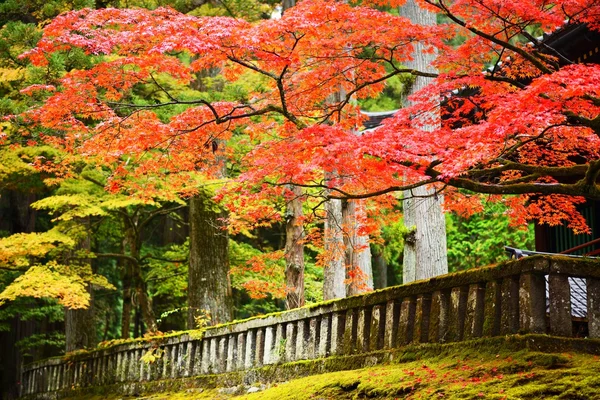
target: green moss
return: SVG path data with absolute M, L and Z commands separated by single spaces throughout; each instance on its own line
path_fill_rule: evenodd
M 572 351 L 581 347 L 590 352 L 596 352 L 598 341 L 579 339 L 563 339 L 540 335 L 516 336 L 487 338 L 461 343 L 421 345 L 390 351 L 378 351 L 363 355 L 344 356 L 269 366 L 249 372 L 253 378 L 270 385 L 269 389 L 253 394 L 243 394 L 248 388 L 241 385 L 247 380 L 248 375 L 237 373 L 145 383 L 129 393 L 148 394 L 143 397 L 117 395 L 116 386 L 97 388 L 92 392 L 73 393 L 72 400 L 115 400 L 119 398 L 152 400 L 173 399 L 243 399 L 247 400 L 294 399 L 356 399 L 433 398 L 456 399 L 600 399 L 600 360 L 598 356 Z M 365 368 L 369 363 L 387 361 L 386 364 Z M 554 349 L 548 352 L 538 351 L 545 347 Z M 293 379 L 310 374 L 305 378 Z

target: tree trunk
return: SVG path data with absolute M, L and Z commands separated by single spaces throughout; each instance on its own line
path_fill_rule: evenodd
M 131 270 L 132 268 L 129 261 L 119 258 L 116 263 L 122 270 L 123 295 L 122 296 L 123 301 L 121 319 L 121 339 L 129 339 L 130 337 L 131 314 L 132 308 L 132 281 Z M 124 250 L 121 251 L 124 255 Z
M 286 271 L 286 309 L 291 309 L 301 307 L 305 304 L 304 289 L 304 249 L 303 240 L 304 234 L 303 223 L 301 219 L 303 215 L 302 204 L 302 188 L 293 185 L 291 189 L 294 194 L 294 198 L 287 204 L 286 221 L 286 240 L 285 249 Z
M 296 0 L 283 0 L 282 3 L 282 14 L 288 9 L 296 5 Z
M 65 308 L 65 330 L 66 352 L 82 349 L 89 349 L 95 347 L 97 343 L 96 336 L 95 314 L 94 309 L 93 291 L 91 285 L 87 284 L 87 290 L 90 295 L 90 303 L 88 308 L 84 309 L 71 309 Z
M 403 279 L 404 283 L 425 279 L 448 273 L 445 221 L 442 209 L 443 197 L 435 194 L 435 188 L 420 187 L 411 191 L 404 192 L 403 210 L 404 214 L 404 224 L 412 231 L 406 238 L 404 250 Z M 414 23 L 422 25 L 436 25 L 436 15 L 418 7 L 414 0 L 408 0 L 404 6 L 399 9 L 400 14 L 408 18 Z M 435 58 L 435 54 L 423 53 L 423 46 L 416 44 L 415 49 L 414 60 L 406 63 L 406 67 L 428 72 L 437 72 L 430 64 Z M 417 76 L 412 88 L 412 92 L 416 92 L 426 86 L 432 79 Z
M 344 238 L 345 248 L 347 291 L 348 296 L 360 294 L 368 291 L 373 290 L 373 279 L 371 259 L 371 255 L 368 236 L 362 235 L 359 232 L 365 212 L 363 202 L 352 200 L 348 200 L 343 203 L 342 215 L 343 225 L 345 232 Z
M 190 199 L 189 215 L 190 231 L 190 259 L 188 281 L 188 328 L 191 329 L 196 326 L 195 318 L 209 312 L 211 325 L 231 321 L 233 305 L 229 275 L 228 242 L 228 235 L 224 220 L 226 213 L 218 210 L 218 206 L 205 194 L 201 194 Z
M 91 284 L 88 284 L 86 289 L 90 296 L 90 300 L 88 308 L 84 309 L 71 309 L 65 308 L 65 330 L 66 352 L 70 352 L 75 350 L 95 347 L 97 341 L 96 336 L 95 314 L 93 296 L 93 289 Z M 88 218 L 82 221 L 86 226 L 88 230 L 87 236 L 80 242 L 78 246 L 80 250 L 85 250 L 89 252 L 91 249 L 91 239 L 89 235 L 89 228 L 90 220 Z M 88 264 L 91 272 L 91 259 L 81 260 L 81 262 Z
M 388 276 L 387 272 L 388 266 L 383 253 L 383 247 L 377 249 L 372 252 L 373 261 L 374 277 L 374 289 L 382 289 L 388 287 Z
M 344 241 L 342 225 L 342 201 L 337 199 L 333 199 L 325 202 L 325 209 L 326 213 L 324 239 L 325 251 L 326 257 L 324 269 L 323 296 L 323 300 L 328 300 L 346 297 L 345 276 L 346 278 L 345 264 Z

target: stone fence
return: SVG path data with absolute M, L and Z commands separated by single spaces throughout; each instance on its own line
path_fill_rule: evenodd
M 573 336 L 570 277 L 583 278 L 584 300 L 587 304 L 586 316 L 577 323 L 586 325 L 584 330 L 589 337 L 600 338 L 600 261 L 559 257 L 534 256 L 489 267 L 452 274 L 343 299 L 317 304 L 294 310 L 205 329 L 197 332 L 188 332 L 145 341 L 132 341 L 110 347 L 28 364 L 22 372 L 22 395 L 32 398 L 59 397 L 75 389 L 209 375 L 253 369 L 275 364 L 335 356 L 354 355 L 378 350 L 398 348 L 408 344 L 461 341 L 479 337 L 524 333 L 547 333 L 558 336 Z

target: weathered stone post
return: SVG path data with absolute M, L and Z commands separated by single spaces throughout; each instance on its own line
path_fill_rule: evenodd
M 587 281 L 587 300 L 588 322 L 588 333 L 590 338 L 600 338 L 600 279 L 588 278 Z
M 275 338 L 274 329 L 271 325 L 265 328 L 264 341 L 264 361 L 263 361 L 265 365 L 272 364 L 274 363 L 274 354 L 273 356 L 274 348 L 274 342 Z
M 285 356 L 285 360 L 289 362 L 295 360 L 296 335 L 296 326 L 294 322 L 288 322 L 286 325 L 286 337 Z
M 397 336 L 397 346 L 399 347 L 410 343 L 413 339 L 413 329 L 415 321 L 416 306 L 416 302 L 414 297 L 407 297 L 402 300 L 401 306 Z
M 549 278 L 549 307 L 550 333 L 554 335 L 571 337 L 572 333 L 571 305 L 570 298 L 570 287 L 568 277 L 564 275 L 560 275 L 556 273 L 550 273 Z M 553 263 L 552 268 L 557 266 Z
M 432 294 L 431 303 L 429 323 L 429 341 L 433 343 L 442 342 L 446 341 L 447 337 L 448 327 L 449 297 L 450 297 L 449 291 L 443 290 L 445 291 L 437 291 Z
M 244 363 L 244 368 L 249 369 L 253 367 L 255 363 L 256 353 L 256 348 L 257 342 L 255 336 L 254 330 L 248 330 L 246 336 L 245 346 Z
M 428 342 L 429 330 L 430 315 L 431 303 L 431 294 L 422 294 L 417 297 L 415 308 L 415 318 L 413 338 L 413 342 L 418 343 L 424 343 Z
M 308 337 L 308 331 L 307 324 L 306 320 L 298 320 L 297 323 L 296 344 L 295 353 L 296 360 L 306 359 L 307 357 L 306 350 L 307 352 L 306 345 Z
M 520 331 L 527 333 L 545 333 L 546 329 L 546 323 L 545 280 L 543 275 L 529 273 L 525 273 L 520 276 L 519 302 L 520 326 Z
M 237 336 L 233 334 L 229 335 L 227 350 L 226 372 L 230 372 L 236 369 L 238 364 L 237 355 Z
M 519 282 L 518 277 L 512 276 L 511 277 L 507 277 L 502 280 L 501 289 L 501 316 L 500 333 L 504 335 L 507 334 L 513 334 L 518 332 L 519 322 Z
M 330 328 L 331 314 L 326 314 L 321 316 L 319 335 L 318 353 L 318 357 L 326 357 L 330 348 Z
M 372 312 L 372 308 L 368 306 L 366 307 L 361 307 L 358 309 L 357 328 L 356 343 L 356 347 L 358 352 L 365 352 L 369 351 L 370 327 L 370 323 Z
M 342 349 L 343 353 L 347 355 L 351 354 L 356 351 L 357 335 L 357 326 L 356 309 L 348 309 L 346 312 L 345 323 L 345 327 L 342 341 L 343 341 Z
M 389 300 L 386 305 L 385 317 L 384 338 L 384 349 L 390 349 L 396 346 L 396 338 L 398 330 L 398 325 L 400 313 L 400 306 L 397 300 Z
M 501 319 L 501 303 L 502 299 L 501 295 L 500 286 L 497 281 L 490 281 L 486 283 L 484 305 L 484 318 L 482 336 L 495 336 L 500 333 Z
M 464 339 L 469 339 L 481 337 L 483 333 L 484 312 L 485 288 L 484 284 L 477 283 L 469 286 L 467 298 L 467 303 L 465 320 Z
M 330 351 L 332 355 L 339 355 L 343 353 L 343 338 L 345 323 L 345 314 L 340 312 L 333 312 L 332 316 L 331 325 L 331 334 Z
M 382 305 L 375 305 L 372 309 L 371 317 L 370 321 L 366 321 L 370 324 L 369 343 L 369 350 L 372 351 L 382 349 L 384 344 L 385 324 L 385 307 Z

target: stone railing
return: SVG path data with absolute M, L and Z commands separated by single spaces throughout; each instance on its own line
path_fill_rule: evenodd
M 354 355 L 378 350 L 398 348 L 411 343 L 451 342 L 481 337 L 523 333 L 548 333 L 559 336 L 571 336 L 573 331 L 570 277 L 583 278 L 584 298 L 587 308 L 584 320 L 589 337 L 600 338 L 600 261 L 557 257 L 536 256 L 494 266 L 457 273 L 308 307 L 210 328 L 196 334 L 190 332 L 146 341 L 134 341 L 80 354 L 33 363 L 25 367 L 22 376 L 22 395 L 32 397 L 56 397 L 71 390 L 89 387 L 125 384 L 217 374 L 254 369 L 275 364 L 335 356 Z

